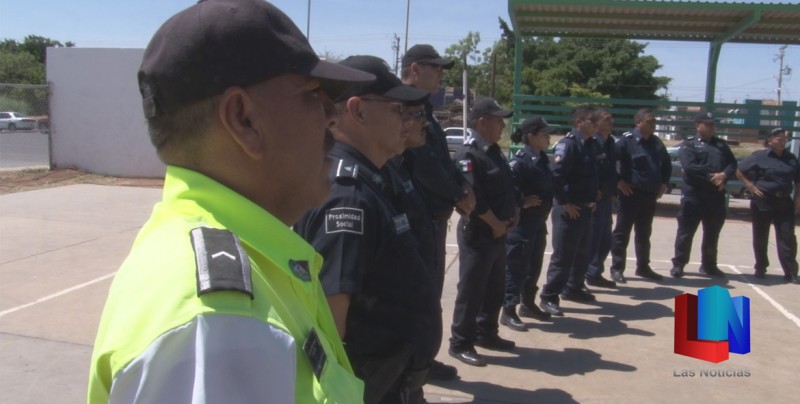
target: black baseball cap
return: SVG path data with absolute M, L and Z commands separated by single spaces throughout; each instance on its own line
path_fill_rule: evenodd
M 507 118 L 511 116 L 513 112 L 512 111 L 503 109 L 495 99 L 488 97 L 483 97 L 478 100 L 472 108 L 469 114 L 469 120 L 472 121 L 488 115 L 497 116 Z
M 360 70 L 374 75 L 376 79 L 372 82 L 356 84 L 344 91 L 333 100 L 336 102 L 344 101 L 351 97 L 372 94 L 378 95 L 402 102 L 411 105 L 416 105 L 424 103 L 429 98 L 430 93 L 421 89 L 405 85 L 390 69 L 389 65 L 382 59 L 374 56 L 364 55 L 349 56 L 338 64 L 342 66 Z
M 767 138 L 771 138 L 771 137 L 780 135 L 784 133 L 786 131 L 782 128 L 778 127 L 771 130 L 768 135 Z
M 330 92 L 339 91 L 350 82 L 366 82 L 374 79 L 373 75 L 343 66 L 320 60 L 311 47 L 307 39 L 287 16 L 272 4 L 262 0 L 202 0 L 178 13 L 165 22 L 154 35 L 146 49 L 138 75 L 145 116 L 151 118 L 217 94 L 232 86 L 248 86 L 288 73 L 295 73 L 321 79 L 323 88 Z
M 712 123 L 720 121 L 710 112 L 702 110 L 698 114 L 695 118 L 695 122 L 698 123 Z
M 535 134 L 544 129 L 548 129 L 550 128 L 546 120 L 540 116 L 537 116 L 526 119 L 522 124 L 518 128 L 519 133 L 523 135 L 526 134 L 531 133 Z
M 407 67 L 414 63 L 439 65 L 444 69 L 451 69 L 454 65 L 454 61 L 449 59 L 442 58 L 436 50 L 431 45 L 423 44 L 417 44 L 407 50 L 402 59 L 402 67 Z

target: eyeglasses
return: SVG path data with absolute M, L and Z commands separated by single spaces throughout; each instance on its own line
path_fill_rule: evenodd
M 387 103 L 397 107 L 400 114 L 404 113 L 406 109 L 406 105 L 400 102 L 392 100 L 387 99 L 367 98 L 359 98 L 364 101 L 379 102 Z
M 417 110 L 419 111 L 405 113 L 403 116 L 404 121 L 405 120 L 412 121 L 412 120 L 425 121 L 426 119 L 426 115 L 424 110 Z

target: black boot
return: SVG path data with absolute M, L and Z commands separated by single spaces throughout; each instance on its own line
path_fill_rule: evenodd
M 521 320 L 516 313 L 514 305 L 510 307 L 504 307 L 500 316 L 499 323 L 508 327 L 513 330 L 523 332 L 527 332 L 527 326 Z

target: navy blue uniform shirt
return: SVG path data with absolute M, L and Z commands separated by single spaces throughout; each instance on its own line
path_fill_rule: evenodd
M 525 220 L 528 216 L 541 217 L 546 217 L 552 207 L 553 199 L 553 190 L 552 173 L 549 166 L 549 160 L 547 154 L 543 151 L 536 153 L 528 144 L 522 149 L 518 150 L 510 163 L 511 170 L 514 181 L 522 196 L 526 197 L 531 195 L 535 195 L 539 196 L 542 202 L 539 206 L 522 209 L 520 216 L 521 220 Z
M 557 204 L 564 205 L 569 203 L 578 204 L 583 204 L 595 202 L 597 198 L 597 192 L 599 188 L 598 165 L 597 157 L 600 153 L 599 146 L 593 137 L 584 140 L 581 136 L 573 134 L 578 131 L 574 129 L 556 144 L 554 152 L 554 161 L 551 166 L 553 175 L 554 193 Z
M 632 185 L 635 189 L 651 193 L 657 193 L 661 185 L 667 185 L 671 176 L 672 167 L 670 157 L 661 139 L 654 135 L 645 140 L 637 127 L 631 132 L 626 132 L 617 144 L 620 167 L 620 178 Z
M 759 188 L 767 194 L 773 195 L 780 194 L 788 195 L 792 193 L 796 184 L 800 183 L 800 165 L 795 155 L 786 150 L 779 156 L 770 149 L 766 149 L 757 151 L 739 163 L 739 169 Z
M 476 200 L 476 206 L 471 215 L 476 217 L 485 213 L 491 209 L 497 218 L 502 221 L 509 220 L 514 216 L 519 205 L 519 198 L 518 193 L 514 185 L 510 167 L 506 158 L 498 144 L 489 144 L 476 130 L 469 130 L 471 136 L 465 143 L 458 148 L 454 155 L 454 160 L 464 176 L 474 189 Z
M 598 170 L 599 190 L 601 191 L 603 199 L 608 199 L 614 196 L 616 193 L 618 178 L 616 164 L 618 159 L 616 147 L 616 143 L 614 137 L 609 135 L 605 140 L 602 135 L 598 133 L 593 137 L 599 146 L 599 153 L 597 157 L 598 163 Z
M 449 153 L 445 133 L 432 113 L 433 108 L 428 102 L 425 106 L 428 125 L 426 127 L 426 145 L 406 151 L 404 154 L 412 170 L 411 175 L 416 186 L 421 192 L 432 215 L 436 217 L 449 217 L 452 213 L 456 202 L 464 196 L 463 189 L 465 179 L 454 165 Z
M 681 143 L 678 153 L 679 160 L 683 170 L 683 184 L 682 191 L 684 195 L 690 195 L 696 192 L 721 192 L 711 182 L 710 177 L 712 173 L 724 172 L 728 179 L 732 179 L 737 167 L 737 162 L 729 147 L 723 140 L 713 136 L 707 141 L 698 135 L 685 140 Z
M 334 181 L 328 199 L 321 205 L 308 212 L 295 226 L 295 231 L 313 246 L 324 258 L 320 279 L 326 295 L 350 294 L 350 306 L 347 314 L 345 342 L 349 354 L 378 355 L 392 353 L 408 342 L 423 349 L 434 344 L 433 316 L 439 316 L 431 273 L 422 258 L 407 215 L 399 210 L 393 200 L 393 183 L 391 177 L 382 172 L 352 146 L 337 141 L 329 156 L 336 162 L 330 175 Z

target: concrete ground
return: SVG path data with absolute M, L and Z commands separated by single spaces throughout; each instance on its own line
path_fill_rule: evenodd
M 641 280 L 628 270 L 629 283 L 613 290 L 593 288 L 599 300 L 595 304 L 562 303 L 566 316 L 547 323 L 530 320 L 528 333 L 516 332 L 501 326 L 501 336 L 517 341 L 517 350 L 507 353 L 478 350 L 488 357 L 489 367 L 473 368 L 448 357 L 446 341 L 438 359 L 458 367 L 461 379 L 425 387 L 429 402 L 451 403 L 696 402 L 797 402 L 800 390 L 797 373 L 800 368 L 800 312 L 799 285 L 784 284 L 772 241 L 770 247 L 771 267 L 765 280 L 753 279 L 750 226 L 745 201 L 732 201 L 729 219 L 722 230 L 719 256 L 720 268 L 729 275 L 722 283 L 697 273 L 698 262 L 688 264 L 686 277 L 676 280 L 668 277 L 676 224 L 674 217 L 678 197 L 670 194 L 663 199 L 654 223 L 652 267 L 667 278 L 659 282 Z M 91 185 L 73 185 L 0 196 L 0 403 L 75 403 L 84 401 L 92 343 L 111 277 L 127 253 L 134 237 L 160 195 L 160 189 Z M 728 361 L 715 364 L 673 354 L 674 297 L 686 292 L 696 294 L 697 290 L 718 283 L 730 289 L 731 295 L 750 297 L 752 353 L 732 356 Z M 458 258 L 454 231 L 448 239 L 448 268 L 443 299 L 446 340 L 449 330 L 458 277 Z M 699 259 L 699 231 L 693 248 L 693 259 Z M 548 245 L 545 266 L 551 250 Z

